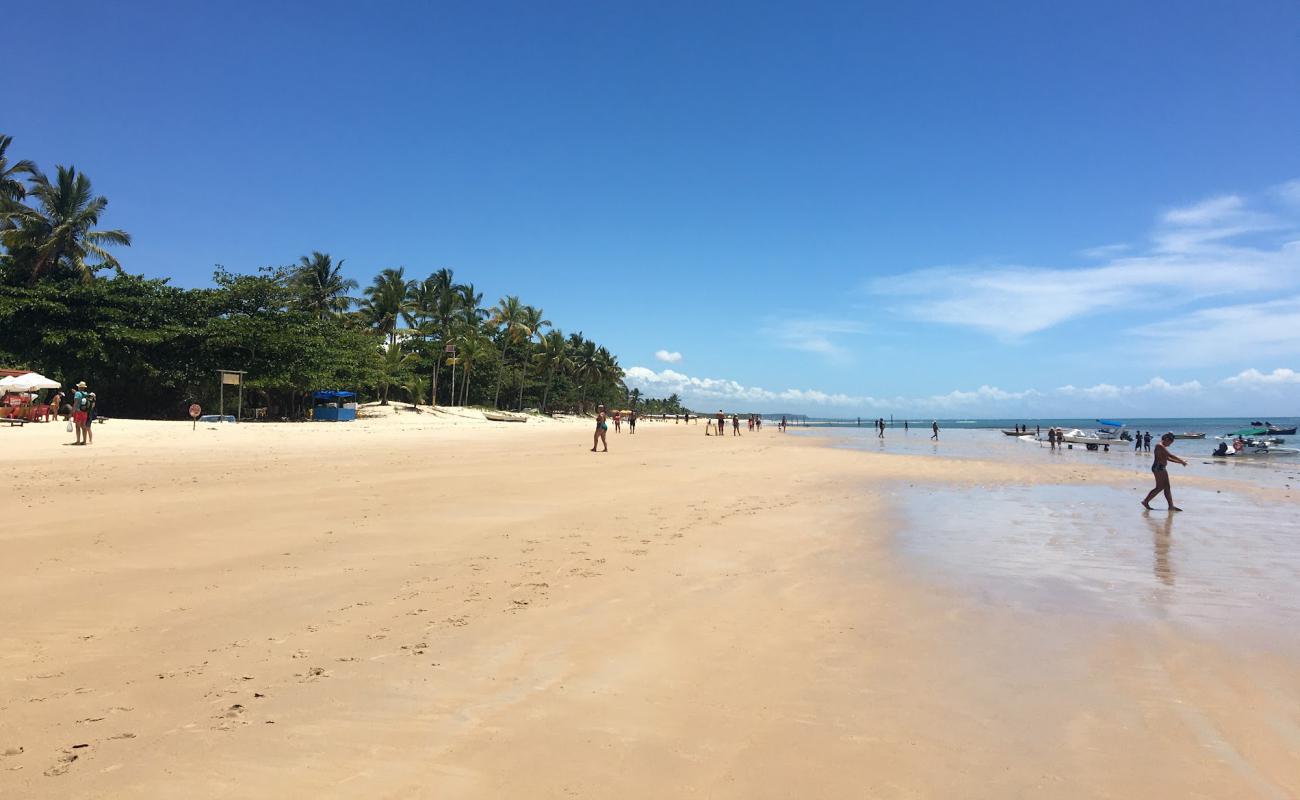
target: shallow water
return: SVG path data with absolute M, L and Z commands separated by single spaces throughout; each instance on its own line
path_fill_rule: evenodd
M 941 431 L 939 442 L 931 441 L 929 430 L 888 430 L 884 439 L 878 438 L 871 428 L 824 429 L 805 429 L 816 435 L 831 437 L 837 445 L 875 452 L 1029 463 L 1074 463 L 1112 467 L 1139 475 L 1144 484 L 1150 481 L 1151 452 L 1135 453 L 1131 442 L 1119 442 L 1108 450 L 1089 451 L 1082 444 L 1053 450 L 1045 443 L 1004 435 L 998 430 L 953 429 Z M 1300 487 L 1300 456 L 1277 456 L 1264 459 L 1234 461 L 1211 458 L 1210 453 L 1219 442 L 1213 440 L 1178 440 L 1170 450 L 1190 462 L 1188 467 L 1171 466 L 1175 481 L 1182 475 L 1221 477 L 1273 488 Z
M 1176 489 L 1175 499 L 1187 511 L 1176 513 L 1165 512 L 1163 497 L 1153 502 L 1160 510 L 1146 513 L 1140 507 L 1141 492 L 1098 486 L 1038 485 L 965 489 L 910 487 L 892 493 L 906 523 L 895 540 L 907 563 L 945 584 L 963 586 L 995 603 L 1045 612 L 1074 611 L 1121 617 L 1142 617 L 1219 630 L 1246 628 L 1295 640 L 1300 620 L 1300 528 L 1293 507 L 1268 507 L 1228 493 Z

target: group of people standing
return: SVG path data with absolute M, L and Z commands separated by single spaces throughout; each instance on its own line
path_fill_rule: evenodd
M 633 409 L 627 413 L 626 420 L 630 434 L 635 434 L 638 413 Z M 624 418 L 622 410 L 615 410 L 613 413 L 614 424 L 616 433 L 621 433 L 622 427 L 622 423 Z
M 707 421 L 705 432 L 706 436 L 715 435 L 724 436 L 727 425 L 727 414 L 720 408 L 714 418 Z M 747 418 L 747 427 L 750 432 L 761 431 L 762 421 L 761 415 L 751 413 Z M 732 436 L 740 436 L 740 419 L 738 414 L 732 413 L 730 417 L 732 432 Z M 784 422 L 780 425 L 783 429 Z

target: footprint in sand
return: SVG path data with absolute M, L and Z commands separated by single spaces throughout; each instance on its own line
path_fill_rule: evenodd
M 60 776 L 68 772 L 72 763 L 79 759 L 78 754 L 68 752 L 60 756 L 57 763 L 44 771 L 44 775 L 51 777 Z

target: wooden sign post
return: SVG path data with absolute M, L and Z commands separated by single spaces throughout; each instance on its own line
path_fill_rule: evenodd
M 190 405 L 189 409 L 189 413 L 193 421 L 192 430 L 196 430 L 197 420 L 201 414 L 201 406 L 196 403 Z

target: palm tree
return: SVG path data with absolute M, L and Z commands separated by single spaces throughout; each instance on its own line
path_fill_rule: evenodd
M 58 166 L 54 184 L 41 172 L 34 172 L 27 194 L 36 201 L 32 206 L 10 206 L 8 230 L 0 231 L 0 240 L 21 267 L 26 269 L 29 280 L 34 285 L 42 276 L 62 267 L 88 282 L 97 271 L 106 267 L 121 271 L 120 263 L 104 248 L 111 245 L 130 246 L 131 236 L 122 230 L 94 230 L 108 203 L 104 196 L 94 196 L 90 180 L 73 167 Z
M 396 269 L 388 268 L 383 270 L 374 279 L 372 285 L 366 288 L 365 293 L 366 297 L 361 304 L 362 311 L 370 326 L 381 335 L 386 337 L 390 349 L 396 346 L 399 320 L 407 313 L 409 306 L 409 298 L 415 283 L 404 278 L 404 266 Z
M 405 353 L 396 345 L 391 345 L 386 348 L 379 347 L 377 361 L 377 377 L 381 392 L 381 405 L 388 405 L 388 394 L 390 385 L 401 385 L 407 377 L 409 368 L 415 359 L 415 354 Z
M 491 344 L 480 334 L 474 332 L 460 340 L 458 351 L 458 356 L 462 365 L 464 378 L 461 405 L 467 404 L 471 377 L 474 363 L 486 355 Z
M 600 379 L 601 364 L 595 343 L 579 336 L 578 346 L 572 351 L 571 362 L 573 373 L 579 383 L 579 395 L 580 411 L 585 413 L 588 394 L 586 390 Z
M 551 322 L 545 318 L 541 309 L 529 305 L 524 307 L 523 318 L 520 324 L 524 337 L 525 349 L 529 347 L 534 339 L 540 339 L 544 328 L 551 326 Z M 529 360 L 526 356 L 521 365 L 521 377 L 517 409 L 522 410 L 523 404 L 523 396 L 527 375 L 527 367 Z
M 301 307 L 314 313 L 323 321 L 334 315 L 345 313 L 355 300 L 348 293 L 358 288 L 357 281 L 343 277 L 341 270 L 344 260 L 334 263 L 329 254 L 314 251 L 310 256 L 302 256 L 293 275 L 294 288 L 298 295 L 298 300 Z
M 454 283 L 452 270 L 444 268 L 433 273 L 418 285 L 413 296 L 411 316 L 416 319 L 422 336 L 427 340 L 433 356 L 433 364 L 431 376 L 431 404 L 437 406 L 438 379 L 443 357 L 444 346 L 451 341 L 459 297 Z
M 27 191 L 25 186 L 18 176 L 25 175 L 31 177 L 39 172 L 31 160 L 22 160 L 9 164 L 6 152 L 12 141 L 12 136 L 0 135 L 0 230 L 10 227 L 10 217 L 19 210 L 19 203 L 26 197 Z
M 507 296 L 500 299 L 498 303 L 492 310 L 491 315 L 488 321 L 490 325 L 499 327 L 502 335 L 501 368 L 498 372 L 498 378 L 494 400 L 494 408 L 500 408 L 499 401 L 500 389 L 505 367 L 507 350 L 511 341 L 519 336 L 521 332 L 521 324 L 524 319 L 524 306 L 517 296 Z
M 542 336 L 539 342 L 538 351 L 534 357 L 540 367 L 547 372 L 547 381 L 542 400 L 542 412 L 547 411 L 549 395 L 556 372 L 562 372 L 568 369 L 569 363 L 569 347 L 564 335 L 561 331 L 553 329 Z
M 631 410 L 635 411 L 642 392 L 637 388 L 633 388 L 628 394 L 629 403 L 630 403 Z

